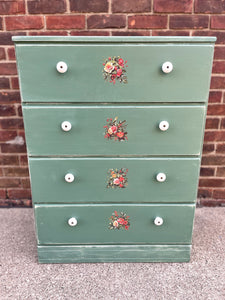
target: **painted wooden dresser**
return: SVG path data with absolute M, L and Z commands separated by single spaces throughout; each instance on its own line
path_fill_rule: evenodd
M 25 37 L 12 37 L 15 43 L 24 118 L 36 226 L 39 263 L 99 262 L 176 262 L 189 261 L 190 257 L 193 223 L 205 121 L 215 38 L 211 37 Z

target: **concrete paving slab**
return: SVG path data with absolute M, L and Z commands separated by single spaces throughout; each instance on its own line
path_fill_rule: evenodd
M 184 300 L 188 299 L 195 300 L 225 300 L 225 208 L 198 208 L 196 212 L 191 263 L 137 263 L 59 264 L 38 264 L 33 219 L 33 209 L 15 208 L 12 209 L 0 209 L 0 300 L 6 300 L 10 299 L 17 300 L 50 299 L 59 300 L 64 299 L 89 300 L 96 299 L 119 300 L 123 299 L 154 300 Z

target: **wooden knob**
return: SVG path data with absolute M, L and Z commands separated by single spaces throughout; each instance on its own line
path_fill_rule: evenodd
M 61 61 L 57 63 L 56 68 L 59 73 L 63 73 L 67 72 L 68 67 L 66 63 Z
M 154 221 L 154 224 L 157 226 L 161 226 L 163 223 L 163 219 L 160 217 L 156 217 Z
M 70 183 L 74 181 L 74 175 L 71 173 L 69 173 L 65 175 L 65 181 L 69 183 Z
M 173 64 L 170 62 L 164 62 L 162 66 L 162 70 L 164 73 L 168 73 L 172 72 L 173 68 Z
M 166 179 L 166 174 L 162 173 L 158 173 L 156 177 L 156 180 L 159 182 L 164 182 Z
M 77 219 L 74 217 L 73 217 L 69 219 L 68 222 L 69 226 L 73 227 L 77 225 Z

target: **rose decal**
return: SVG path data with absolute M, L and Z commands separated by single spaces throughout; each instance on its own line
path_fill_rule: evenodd
M 107 125 L 104 126 L 105 130 L 105 134 L 104 138 L 112 140 L 113 139 L 116 141 L 121 141 L 128 140 L 127 135 L 126 126 L 127 128 L 126 120 L 122 121 L 118 121 L 118 117 L 117 117 L 113 120 L 112 118 L 105 120 L 107 121 Z
M 103 64 L 104 68 L 103 69 L 103 76 L 105 80 L 110 82 L 114 84 L 118 81 L 121 83 L 125 83 L 126 85 L 127 81 L 126 68 L 128 67 L 127 63 L 127 59 L 125 62 L 120 56 L 114 56 L 112 57 L 108 57 L 108 59 L 105 59 L 104 63 Z
M 129 218 L 131 218 L 124 213 L 122 211 L 120 214 L 116 211 L 114 211 L 114 212 L 110 218 L 109 217 L 110 222 L 109 225 L 109 229 L 118 229 L 118 230 L 122 228 L 123 229 L 128 230 L 130 226 Z
M 122 169 L 109 169 L 108 173 L 108 177 L 107 188 L 124 188 L 128 185 L 128 181 L 127 177 L 128 169 L 124 168 L 120 168 Z

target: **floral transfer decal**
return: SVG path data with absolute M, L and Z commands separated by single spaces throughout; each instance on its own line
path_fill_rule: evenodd
M 109 169 L 108 174 L 109 174 L 108 179 L 107 188 L 124 188 L 128 185 L 128 181 L 127 177 L 128 169 L 124 168 L 119 169 L 115 168 L 117 169 Z
M 107 125 L 104 126 L 105 130 L 105 134 L 104 138 L 112 140 L 113 139 L 119 141 L 121 141 L 128 140 L 126 128 L 127 127 L 126 120 L 122 121 L 118 121 L 118 117 L 117 117 L 113 120 L 112 118 L 105 120 L 107 121 Z
M 131 218 L 124 213 L 122 211 L 120 214 L 116 211 L 114 211 L 114 212 L 110 218 L 109 217 L 110 222 L 109 225 L 109 229 L 118 229 L 118 230 L 122 228 L 123 229 L 128 230 L 130 226 L 130 223 L 129 218 Z
M 126 61 L 119 56 L 112 56 L 114 57 L 109 57 L 106 59 L 105 60 L 103 64 L 104 68 L 102 72 L 103 72 L 103 76 L 105 80 L 114 84 L 118 81 L 121 83 L 123 83 L 127 84 L 129 82 L 127 81 L 126 68 L 128 67 L 127 63 L 127 59 Z

